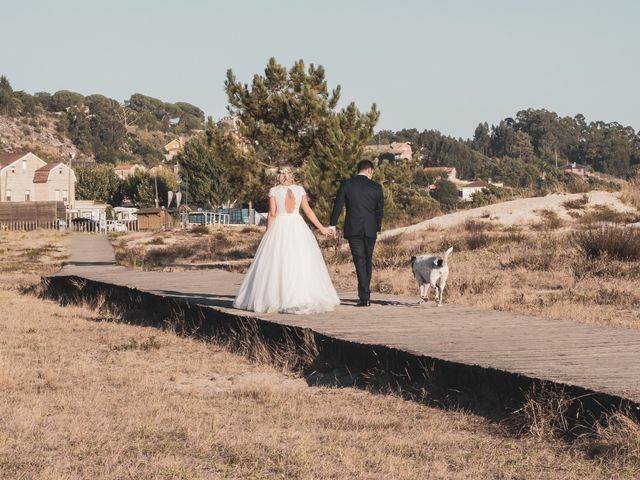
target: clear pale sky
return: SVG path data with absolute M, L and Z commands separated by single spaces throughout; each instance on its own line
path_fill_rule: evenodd
M 398 130 L 402 128 L 435 129 L 454 136 L 470 137 L 479 121 L 494 123 L 527 107 L 546 108 L 562 115 L 584 114 L 588 120 L 616 121 L 640 129 L 640 1 L 511 0 L 457 1 L 384 0 L 258 1 L 152 0 L 19 0 L 3 5 L 0 26 L 0 73 L 7 76 L 15 89 L 30 92 L 70 89 L 85 94 L 99 93 L 122 101 L 137 91 L 167 101 L 185 101 L 195 104 L 217 119 L 225 113 L 226 99 L 223 89 L 226 69 L 232 67 L 238 78 L 249 83 L 253 74 L 262 71 L 270 56 L 287 65 L 300 58 L 325 67 L 330 86 L 342 85 L 342 103 L 353 100 L 364 110 L 374 101 L 382 112 L 378 128 Z

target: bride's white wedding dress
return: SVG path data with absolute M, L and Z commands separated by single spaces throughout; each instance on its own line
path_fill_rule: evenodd
M 326 266 L 316 239 L 299 212 L 301 202 L 306 193 L 303 187 L 298 185 L 280 186 L 272 187 L 269 193 L 269 197 L 274 197 L 277 209 L 274 221 L 263 237 L 233 305 L 235 308 L 264 313 L 269 312 L 293 313 L 300 314 L 319 313 L 332 310 L 340 301 L 330 279 Z M 295 204 L 287 210 L 286 197 L 295 198 Z

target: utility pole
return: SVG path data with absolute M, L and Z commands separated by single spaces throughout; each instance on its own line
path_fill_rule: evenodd
M 157 179 L 157 175 L 154 175 L 155 189 L 155 208 L 159 208 L 158 188 Z
M 71 226 L 71 211 L 72 205 L 71 200 L 71 196 L 72 188 L 71 190 L 72 182 L 72 161 L 75 156 L 75 152 L 69 152 L 68 168 L 69 170 L 68 175 L 68 179 L 67 202 L 67 218 L 68 216 L 67 225 L 68 230 Z

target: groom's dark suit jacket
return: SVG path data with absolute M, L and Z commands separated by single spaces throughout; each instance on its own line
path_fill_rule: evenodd
M 344 227 L 344 238 L 361 237 L 376 238 L 381 229 L 383 215 L 384 199 L 382 186 L 363 175 L 356 175 L 351 178 L 343 181 L 338 191 L 332 212 L 330 225 L 335 226 L 338 222 L 343 208 L 346 204 L 346 215 Z

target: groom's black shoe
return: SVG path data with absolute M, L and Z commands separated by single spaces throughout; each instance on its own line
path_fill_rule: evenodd
M 366 307 L 370 306 L 370 301 L 368 300 L 359 300 L 356 304 L 355 306 L 358 307 Z

